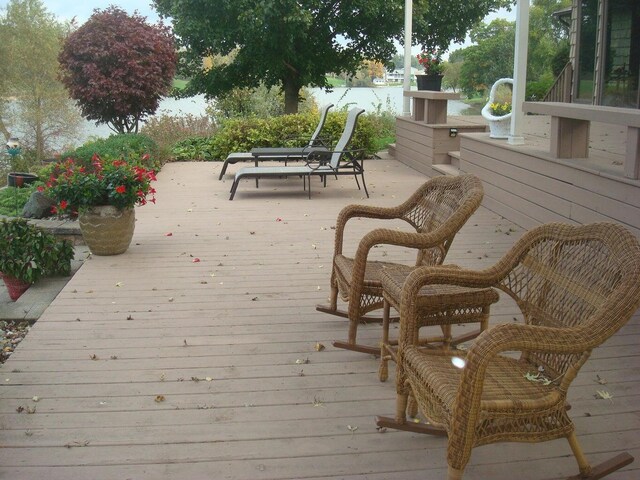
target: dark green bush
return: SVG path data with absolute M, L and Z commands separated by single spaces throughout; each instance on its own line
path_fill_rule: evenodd
M 543 75 L 538 81 L 532 82 L 528 82 L 526 85 L 526 90 L 525 97 L 527 101 L 542 101 L 542 100 L 553 84 L 554 80 L 552 76 L 548 75 Z
M 102 138 L 87 142 L 83 145 L 74 150 L 65 152 L 62 156 L 63 159 L 70 157 L 83 164 L 90 164 L 92 156 L 96 153 L 104 159 L 122 159 L 130 163 L 145 163 L 144 167 L 159 169 L 162 164 L 161 160 L 158 155 L 159 151 L 157 145 L 152 139 L 145 135 L 128 133 L 129 134 L 113 134 L 107 138 Z M 150 162 L 142 162 L 141 157 L 146 153 L 150 155 Z
M 319 114 L 315 112 L 273 117 L 266 119 L 255 118 L 235 119 L 226 121 L 221 129 L 213 136 L 207 139 L 193 138 L 177 143 L 174 148 L 173 153 L 177 160 L 224 160 L 229 153 L 248 151 L 256 147 L 302 146 L 311 135 L 317 124 Z M 359 119 L 354 137 L 350 145 L 350 149 L 365 149 L 368 155 L 376 152 L 376 144 L 375 139 L 378 134 L 378 122 L 366 115 L 362 115 Z M 333 146 L 337 141 L 343 131 L 347 115 L 346 111 L 329 113 L 321 135 Z M 293 136 L 297 140 L 287 140 Z

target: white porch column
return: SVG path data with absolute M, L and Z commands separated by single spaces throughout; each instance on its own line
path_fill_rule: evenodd
M 412 30 L 412 10 L 413 0 L 405 0 L 405 24 L 404 47 L 404 67 L 403 90 L 410 90 L 411 82 L 411 60 Z M 403 99 L 403 116 L 411 116 L 410 107 L 410 97 L 404 96 Z
M 522 131 L 524 119 L 524 114 L 522 110 L 522 104 L 525 99 L 527 64 L 528 37 L 529 29 L 529 6 L 530 0 L 518 0 L 516 8 L 515 54 L 514 61 L 514 79 L 512 99 L 512 113 L 510 131 L 508 143 L 515 145 L 524 143 L 524 139 Z

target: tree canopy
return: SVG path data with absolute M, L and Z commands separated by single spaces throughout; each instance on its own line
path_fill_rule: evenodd
M 297 112 L 299 91 L 304 85 L 329 88 L 325 75 L 330 72 L 344 72 L 355 74 L 365 59 L 389 64 L 396 51 L 394 40 L 403 40 L 404 0 L 154 0 L 155 7 L 162 16 L 172 18 L 175 32 L 184 48 L 180 65 L 181 73 L 192 79 L 184 94 L 203 93 L 210 97 L 215 97 L 236 87 L 254 87 L 263 82 L 267 87 L 280 86 L 285 94 L 285 113 Z M 508 0 L 431 0 L 414 2 L 414 41 L 429 47 L 447 47 L 452 40 L 462 40 L 469 28 L 487 13 L 512 2 Z M 203 69 L 204 58 L 213 58 L 212 66 Z M 224 61 L 217 60 L 219 56 L 227 56 Z
M 176 69 L 177 56 L 173 37 L 168 27 L 161 25 L 148 25 L 145 18 L 136 13 L 130 16 L 120 8 L 112 6 L 104 10 L 96 10 L 86 23 L 68 36 L 58 59 L 62 68 L 62 80 L 72 98 L 76 100 L 83 114 L 87 119 L 108 124 L 111 129 L 119 133 L 138 132 L 138 123 L 157 110 L 161 98 L 170 92 Z
M 0 131 L 7 140 L 11 136 L 20 137 L 20 142 L 24 149 L 33 153 L 33 159 L 40 160 L 54 149 L 63 147 L 65 142 L 74 141 L 80 126 L 81 118 L 70 100 L 63 86 L 58 80 L 58 66 L 57 57 L 61 47 L 61 40 L 66 34 L 70 26 L 58 21 L 45 7 L 41 0 L 10 0 L 0 19 L 0 57 L 2 61 L 2 73 L 0 77 Z

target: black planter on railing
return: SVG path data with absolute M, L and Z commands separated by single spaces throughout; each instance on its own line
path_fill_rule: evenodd
M 7 185 L 10 187 L 14 187 L 21 188 L 25 186 L 33 183 L 38 180 L 38 176 L 34 174 L 29 173 L 17 172 L 10 172 L 7 177 Z

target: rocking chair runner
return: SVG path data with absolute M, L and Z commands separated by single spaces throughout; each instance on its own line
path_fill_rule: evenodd
M 436 177 L 426 182 L 406 201 L 397 207 L 387 208 L 357 205 L 346 206 L 339 214 L 336 226 L 335 247 L 331 280 L 331 290 L 330 305 L 317 305 L 318 311 L 349 318 L 349 332 L 347 342 L 334 342 L 335 347 L 379 355 L 381 347 L 357 344 L 356 339 L 358 324 L 362 322 L 383 320 L 365 315 L 383 306 L 381 276 L 383 270 L 390 267 L 403 270 L 407 273 L 415 266 L 368 260 L 369 251 L 375 246 L 383 244 L 409 247 L 417 250 L 417 259 L 415 265 L 438 265 L 442 263 L 456 234 L 481 203 L 484 191 L 479 179 L 472 175 L 462 175 L 455 177 Z M 344 230 L 348 220 L 357 217 L 379 219 L 402 219 L 414 228 L 417 232 L 405 232 L 382 228 L 371 231 L 361 239 L 354 259 L 342 255 Z M 338 309 L 337 303 L 338 293 L 348 302 L 348 312 Z
M 640 244 L 632 234 L 619 225 L 602 223 L 577 227 L 559 224 L 544 225 L 526 233 L 497 264 L 483 271 L 469 271 L 444 267 L 415 268 L 403 285 L 400 310 L 400 336 L 397 357 L 397 406 L 395 419 L 378 417 L 377 425 L 416 432 L 448 435 L 449 480 L 460 480 L 474 447 L 490 443 L 507 441 L 540 442 L 564 437 L 568 440 L 579 467 L 580 475 L 572 478 L 601 478 L 634 460 L 627 452 L 595 467 L 590 466 L 578 443 L 573 424 L 567 413 L 567 390 L 592 351 L 621 328 L 640 306 Z M 516 301 L 525 319 L 525 324 L 505 324 L 491 328 L 480 335 L 467 352 L 419 349 L 415 323 L 419 317 L 415 297 L 424 286 L 441 284 L 478 288 L 494 287 L 504 291 Z M 415 414 L 415 401 L 430 424 L 417 424 L 406 421 L 406 413 Z M 522 352 L 518 359 L 500 354 L 505 351 Z

